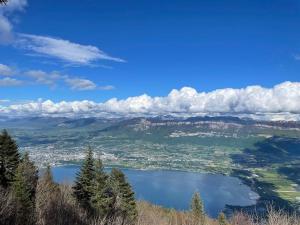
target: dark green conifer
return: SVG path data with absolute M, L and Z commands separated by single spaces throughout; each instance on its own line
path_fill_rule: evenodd
M 109 197 L 106 192 L 107 188 L 107 181 L 108 177 L 104 170 L 104 168 L 101 159 L 99 158 L 95 163 L 95 176 L 93 190 L 92 198 L 91 198 L 93 206 L 100 216 L 102 218 L 104 218 L 107 214 L 109 210 Z
M 134 224 L 136 220 L 137 216 L 136 202 L 135 200 L 134 193 L 129 183 L 128 183 L 124 174 L 121 170 L 117 169 L 112 169 L 110 177 L 110 184 L 112 187 L 113 193 L 115 198 L 114 201 L 114 207 L 116 215 L 113 216 L 118 217 L 118 216 L 122 219 L 123 223 L 130 224 Z
M 193 219 L 194 219 L 196 223 L 201 225 L 205 224 L 205 214 L 203 204 L 200 197 L 199 193 L 195 192 L 192 198 L 191 204 L 191 208 Z
M 14 179 L 15 173 L 19 163 L 20 157 L 18 151 L 18 147 L 16 143 L 7 132 L 8 131 L 4 130 L 3 131 L 0 135 L 0 186 L 6 188 L 11 185 L 11 184 Z
M 23 175 L 29 190 L 30 196 L 31 201 L 34 202 L 34 201 L 36 190 L 38 179 L 38 169 L 33 162 L 29 159 L 29 155 L 27 151 L 22 158 L 21 161 L 24 167 Z
M 29 159 L 28 154 L 25 154 L 18 166 L 16 171 L 15 178 L 12 184 L 12 190 L 17 202 L 17 224 L 34 224 L 34 207 L 36 188 L 38 177 L 38 173 L 37 169 L 34 165 Z
M 82 165 L 79 172 L 76 177 L 75 184 L 73 187 L 73 192 L 74 196 L 77 200 L 81 206 L 88 210 L 91 210 L 91 199 L 93 192 L 93 187 L 95 175 L 94 164 L 93 153 L 91 148 L 89 147 L 87 151 L 86 156 Z

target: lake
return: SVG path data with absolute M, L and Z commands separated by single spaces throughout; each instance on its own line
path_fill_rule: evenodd
M 247 186 L 241 183 L 241 182 L 238 178 L 226 176 L 218 174 L 211 174 L 175 171 L 171 171 L 159 170 L 149 171 L 129 169 L 122 169 L 134 189 L 137 200 L 145 200 L 155 204 L 170 208 L 174 208 L 180 210 L 185 210 L 189 209 L 190 201 L 194 192 L 198 191 L 200 194 L 205 206 L 205 210 L 211 217 L 215 217 L 225 208 L 226 204 L 240 206 L 247 206 L 255 204 L 258 197 L 258 195 Z M 77 166 L 63 166 L 61 167 L 54 167 L 52 170 L 55 181 L 60 183 L 65 182 L 72 182 L 79 167 Z

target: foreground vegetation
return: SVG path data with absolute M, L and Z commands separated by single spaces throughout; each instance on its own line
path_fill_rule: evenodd
M 271 225 L 300 225 L 300 219 L 295 215 L 290 215 L 270 209 L 266 217 L 262 218 L 258 218 L 241 213 L 233 214 L 228 220 L 222 212 L 216 220 L 210 218 L 205 214 L 203 205 L 199 194 L 196 192 L 191 201 L 191 210 L 182 212 L 153 205 L 146 202 L 136 202 L 134 198 L 134 194 L 122 171 L 113 168 L 110 174 L 104 172 L 101 159 L 94 159 L 92 149 L 88 149 L 85 159 L 75 181 L 74 186 L 58 184 L 54 182 L 52 177 L 51 168 L 48 166 L 44 173 L 40 176 L 37 168 L 29 158 L 28 154 L 20 155 L 18 148 L 15 142 L 5 130 L 0 136 L 0 224 L 7 225 L 99 225 L 149 225 L 153 224 L 158 225 L 258 225 L 262 224 Z

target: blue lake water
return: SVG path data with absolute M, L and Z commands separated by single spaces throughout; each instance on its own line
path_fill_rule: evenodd
M 149 171 L 126 169 L 122 169 L 134 189 L 137 199 L 141 200 L 145 200 L 155 204 L 170 208 L 174 208 L 180 210 L 185 210 L 189 209 L 190 200 L 194 192 L 198 191 L 199 192 L 204 203 L 206 212 L 212 217 L 216 217 L 220 211 L 224 209 L 226 204 L 232 205 L 245 206 L 256 204 L 255 198 L 259 196 L 247 186 L 241 183 L 239 179 L 232 177 L 222 175 L 175 171 L 167 171 L 163 170 Z M 73 182 L 75 175 L 79 168 L 78 166 L 66 166 L 62 167 L 56 167 L 52 169 L 55 181 L 60 183 L 65 182 Z

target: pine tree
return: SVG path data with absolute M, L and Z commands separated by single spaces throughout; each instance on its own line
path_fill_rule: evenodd
M 222 212 L 221 212 L 218 217 L 218 221 L 219 225 L 228 225 L 225 214 Z
M 95 175 L 92 198 L 91 198 L 93 206 L 100 216 L 102 218 L 104 218 L 107 214 L 109 210 L 109 202 L 110 200 L 108 195 L 107 194 L 107 179 L 108 177 L 104 170 L 104 168 L 101 160 L 100 158 L 96 161 L 95 166 Z
M 0 135 L 0 186 L 6 188 L 11 185 L 11 184 L 14 179 L 15 173 L 19 163 L 20 157 L 18 151 L 18 147 L 16 143 L 7 132 L 8 131 L 4 130 L 3 131 Z
M 94 162 L 92 149 L 89 147 L 87 151 L 85 159 L 81 168 L 79 172 L 76 177 L 75 184 L 73 187 L 73 194 L 81 206 L 89 211 L 92 209 L 91 206 L 91 199 L 93 192 L 93 186 L 95 175 Z
M 130 185 L 127 181 L 124 174 L 121 170 L 117 169 L 112 169 L 110 177 L 110 184 L 111 184 L 115 199 L 114 202 L 114 207 L 116 215 L 114 216 L 120 216 L 123 222 L 123 223 L 130 224 L 134 224 L 136 220 L 137 216 L 136 202 L 135 200 L 134 193 Z
M 196 223 L 201 225 L 205 224 L 205 215 L 202 201 L 201 200 L 199 193 L 196 192 L 193 196 L 192 198 L 191 205 L 191 209 L 193 217 Z
M 36 188 L 38 180 L 38 170 L 36 166 L 34 164 L 29 158 L 29 155 L 27 151 L 22 158 L 21 161 L 24 167 L 23 175 L 29 190 L 30 196 L 31 201 L 34 202 L 36 190 Z
M 28 154 L 25 154 L 18 166 L 16 171 L 15 178 L 12 184 L 12 190 L 17 202 L 17 213 L 16 224 L 34 224 L 34 207 L 36 188 L 37 181 L 38 177 L 38 173 L 37 169 L 34 165 L 29 159 Z
M 16 173 L 15 180 L 12 186 L 14 195 L 16 199 L 16 207 L 17 205 L 16 214 L 16 224 L 21 224 L 22 219 L 23 220 L 25 225 L 26 224 L 30 224 L 30 219 L 33 209 L 33 205 L 30 199 L 30 192 L 25 179 L 23 175 L 24 168 L 22 164 L 21 162 L 19 166 L 17 169 Z M 27 216 L 29 213 L 29 219 L 28 216 Z

